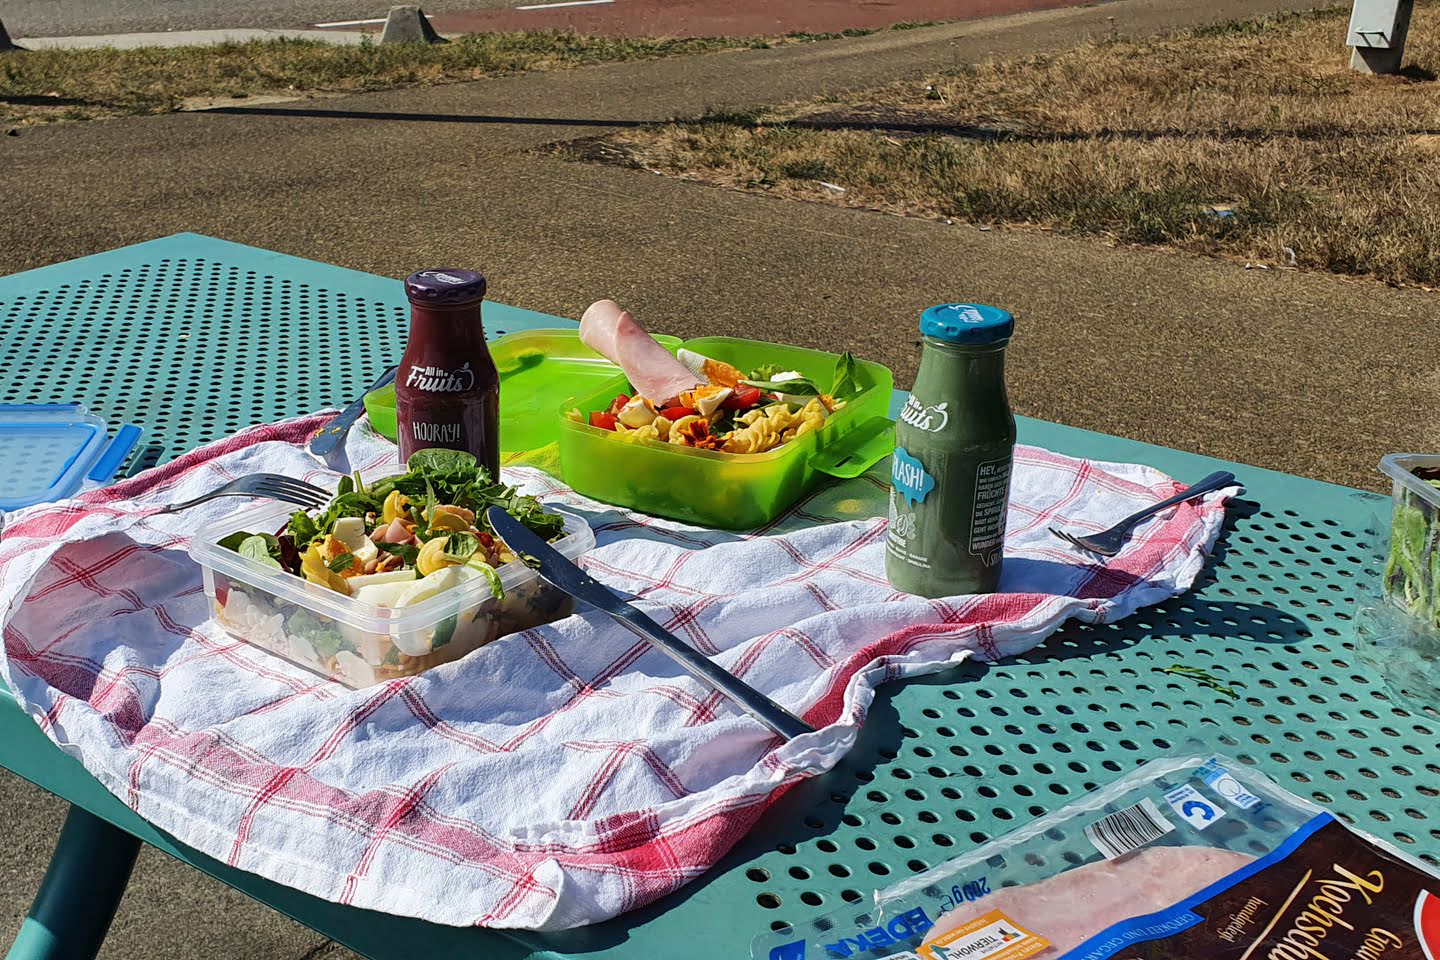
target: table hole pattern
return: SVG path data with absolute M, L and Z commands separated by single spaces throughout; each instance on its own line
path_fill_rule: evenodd
M 1228 735 L 1239 743 L 1228 749 L 1297 794 L 1434 865 L 1440 865 L 1440 833 L 1431 814 L 1440 795 L 1440 765 L 1414 759 L 1434 756 L 1440 722 L 1412 715 L 1390 699 L 1382 682 L 1355 659 L 1348 584 L 1374 549 L 1365 534 L 1327 517 L 1298 518 L 1288 513 L 1239 508 L 1229 518 L 1214 560 L 1192 592 L 1113 624 L 1071 625 L 1027 655 L 986 667 L 969 665 L 895 689 L 892 708 L 871 711 L 876 726 L 897 715 L 906 719 L 904 731 L 891 719 L 886 730 L 869 728 L 838 770 L 795 792 L 806 797 L 851 796 L 843 808 L 797 798 L 788 832 L 781 822 L 758 830 L 735 855 L 740 862 L 770 866 L 779 881 L 750 881 L 750 898 L 766 891 L 785 899 L 813 892 L 825 905 L 811 912 L 803 900 L 785 911 L 788 923 L 802 923 L 844 904 L 857 888 L 868 899 L 875 890 L 953 857 L 1059 807 L 1195 736 Z M 1201 666 L 1235 689 L 1237 700 L 1160 669 L 1173 665 Z M 1055 859 L 1077 865 L 1094 852 L 1057 840 Z M 1334 597 L 1318 618 L 1293 599 L 1318 593 Z M 794 862 L 809 868 L 804 882 L 783 869 Z M 805 816 L 805 837 L 792 829 Z
M 1241 502 L 1232 509 L 1221 542 L 1193 592 L 1113 624 L 1070 625 L 1031 653 L 994 665 L 966 664 L 944 674 L 882 689 L 854 749 L 834 771 L 791 790 L 702 884 L 709 901 L 726 903 L 726 936 L 779 931 L 850 906 L 862 911 L 872 893 L 1065 804 L 1193 735 L 1229 734 L 1240 743 L 1229 749 L 1285 786 L 1433 865 L 1440 865 L 1440 764 L 1435 761 L 1440 722 L 1408 714 L 1355 657 L 1350 612 L 1356 583 L 1374 575 L 1374 543 L 1339 517 L 1344 495 L 1314 495 L 1302 511 Z M 187 236 L 108 255 L 85 281 L 11 293 L 0 283 L 0 369 L 27 371 L 0 382 L 0 402 L 82 401 L 112 422 L 135 421 L 166 446 L 148 451 L 146 467 L 248 425 L 341 404 L 403 351 L 408 312 L 399 283 L 385 285 L 336 269 Z M 207 361 L 250 370 L 277 387 L 221 398 L 207 387 Z M 1235 700 L 1158 669 L 1173 665 L 1201 666 L 1235 688 Z M 1090 852 L 1057 839 L 1051 862 L 1079 863 Z M 491 314 L 486 327 L 492 337 L 508 332 Z M 550 945 L 564 949 L 570 935 L 558 933 Z M 691 886 L 675 902 L 697 895 Z
M 82 402 L 114 424 L 126 420 L 144 426 L 147 436 L 135 458 L 145 468 L 247 426 L 346 404 L 387 366 L 398 362 L 407 337 L 409 312 L 398 281 L 391 298 L 362 297 L 341 282 L 327 288 L 281 267 L 289 258 L 256 257 L 256 264 L 245 266 L 231 256 L 206 256 L 211 240 L 164 241 L 175 255 L 92 272 L 85 280 L 0 299 L 0 369 L 26 372 L 0 381 L 0 403 Z M 217 363 L 269 382 L 273 387 L 223 397 L 213 389 L 215 377 L 204 367 Z M 503 325 L 488 324 L 487 336 L 504 335 Z M 197 255 L 178 255 L 188 245 Z

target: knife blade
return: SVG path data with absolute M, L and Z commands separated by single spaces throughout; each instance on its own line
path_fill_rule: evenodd
M 538 560 L 540 575 L 557 588 L 600 609 L 633 633 L 650 643 L 677 663 L 693 677 L 730 699 L 735 705 L 787 740 L 814 731 L 812 727 L 666 630 L 643 612 L 625 601 L 546 543 L 501 507 L 492 507 L 486 512 L 491 526 L 513 551 L 523 556 L 528 555 Z
M 309 444 L 311 454 L 323 460 L 328 460 L 329 456 L 343 440 L 354 423 L 365 410 L 364 401 L 365 396 L 392 382 L 396 378 L 398 366 L 389 369 L 352 402 L 332 421 L 319 431 Z

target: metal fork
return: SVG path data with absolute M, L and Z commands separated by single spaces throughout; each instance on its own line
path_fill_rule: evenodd
M 155 515 L 168 514 L 184 510 L 220 497 L 233 496 L 259 497 L 286 502 L 309 508 L 319 508 L 331 499 L 331 494 L 316 486 L 300 480 L 273 473 L 259 473 L 238 478 L 199 497 L 182 502 L 168 505 L 158 511 Z
M 1051 533 L 1079 548 L 1106 557 L 1115 556 L 1119 552 L 1132 528 L 1144 520 L 1178 503 L 1236 484 L 1236 479 L 1232 473 L 1221 471 L 1211 474 L 1182 492 L 1144 509 L 1126 518 L 1111 528 L 1100 533 L 1084 536 L 1075 536 L 1055 528 L 1049 528 Z

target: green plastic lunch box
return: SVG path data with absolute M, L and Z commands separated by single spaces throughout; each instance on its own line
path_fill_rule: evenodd
M 829 477 L 847 479 L 859 476 L 893 451 L 893 422 L 887 418 L 894 380 L 888 367 L 857 359 L 857 379 L 862 390 L 829 418 L 826 424 L 768 453 L 741 455 L 696 449 L 653 440 L 626 441 L 611 432 L 569 419 L 567 413 L 577 407 L 583 414 L 606 409 L 617 394 L 633 392 L 622 375 L 566 400 L 560 410 L 559 449 L 563 481 L 583 495 L 646 513 L 704 526 L 728 529 L 752 529 L 772 522 L 814 486 Z M 795 370 L 823 387 L 831 383 L 839 355 L 800 347 L 725 337 L 704 337 L 683 342 L 682 347 L 747 371 L 768 363 Z

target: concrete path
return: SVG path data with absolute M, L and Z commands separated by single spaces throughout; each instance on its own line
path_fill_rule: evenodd
M 322 22 L 383 16 L 395 0 L 3 0 L 0 4 L 0 16 L 14 35 L 33 36 L 56 36 L 106 34 L 139 31 L 181 31 L 222 28 L 299 28 Z M 422 5 L 430 13 L 516 3 L 526 0 L 429 0 Z
M 609 36 L 644 37 L 675 36 L 775 36 L 793 32 L 837 32 L 847 29 L 875 29 L 898 23 L 968 20 L 1086 3 L 1094 0 L 885 0 L 879 3 L 860 0 L 724 0 L 585 0 L 581 3 L 536 1 L 431 15 L 432 23 L 442 35 L 495 31 L 559 29 Z M 379 30 L 377 23 L 359 29 Z
M 546 143 L 678 115 L 830 93 L 993 55 L 1037 52 L 1114 31 L 1147 31 L 1295 5 L 1274 0 L 1124 0 L 1111 4 L 786 48 L 526 75 L 507 79 L 283 105 L 34 128 L 0 139 L 0 192 L 8 212 L 0 221 L 0 273 L 23 269 L 188 229 L 393 276 L 432 264 L 474 265 L 489 274 L 495 300 L 574 317 L 594 298 L 615 297 L 658 331 L 756 336 L 855 351 L 890 364 L 908 386 L 918 360 L 916 321 L 923 306 L 950 299 L 976 299 L 1013 308 L 1020 326 L 1011 353 L 1012 397 L 1018 412 L 1342 482 L 1379 487 L 1373 465 L 1385 451 L 1440 446 L 1431 412 L 1440 402 L 1440 341 L 1431 335 L 1440 307 L 1434 295 L 1300 272 L 1246 271 L 1234 264 L 1021 231 L 991 231 L 729 192 L 635 171 L 563 162 L 544 153 Z M 124 905 L 106 954 L 111 957 L 330 957 L 332 947 L 190 871 L 149 854 Z M 58 804 L 5 777 L 0 794 L 15 839 L 0 873 L 0 929 L 16 928 L 60 820 Z

